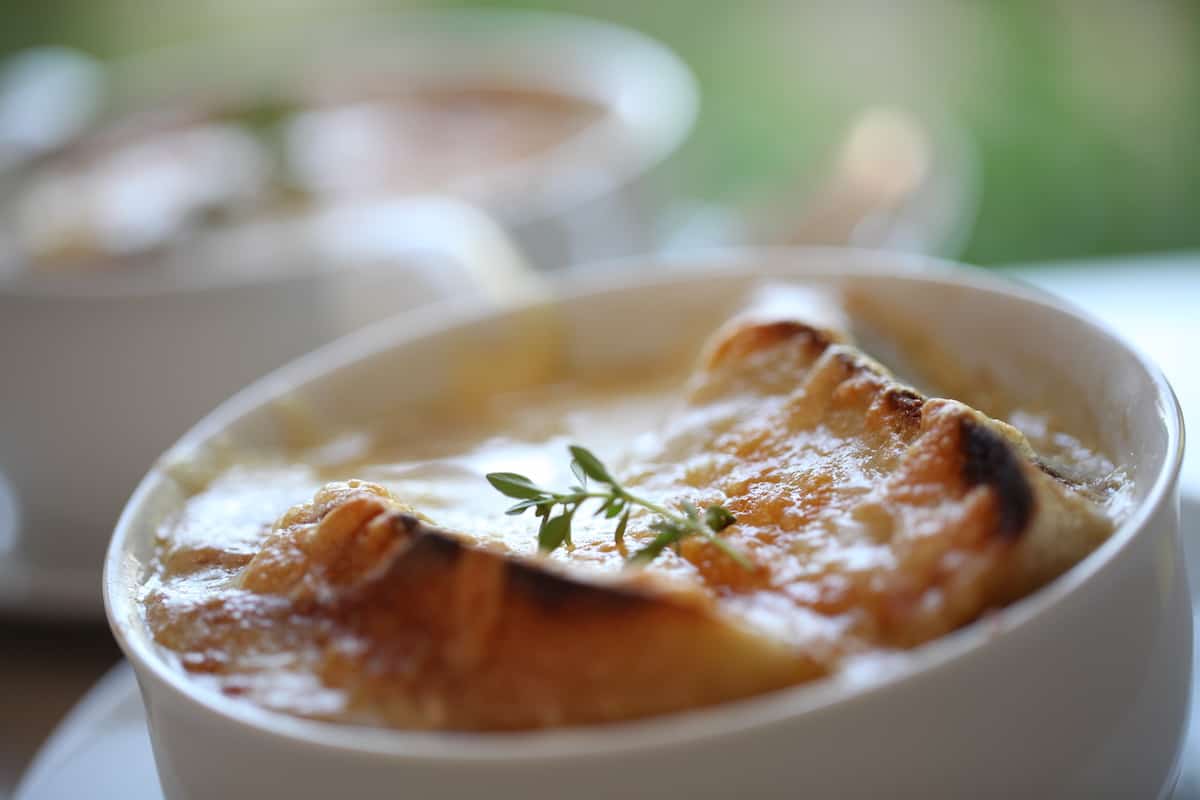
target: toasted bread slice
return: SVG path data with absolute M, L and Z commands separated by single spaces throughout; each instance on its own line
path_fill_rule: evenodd
M 641 461 L 631 483 L 698 502 L 722 502 L 739 517 L 725 538 L 755 559 L 760 572 L 747 577 L 707 542 L 688 541 L 681 553 L 724 605 L 760 617 L 762 593 L 775 595 L 770 604 L 783 619 L 793 612 L 806 623 L 810 613 L 839 622 L 833 641 L 807 624 L 787 635 L 801 647 L 831 650 L 834 655 L 878 647 L 910 647 L 941 635 L 1038 588 L 1081 559 L 1107 537 L 1113 525 L 1101 509 L 1065 481 L 1046 471 L 1018 430 L 950 399 L 928 399 L 894 379 L 887 370 L 847 343 L 845 334 L 788 319 L 742 321 L 716 335 L 692 384 L 689 407 L 664 434 L 659 452 Z
M 622 719 L 678 710 L 786 686 L 821 674 L 824 667 L 787 646 L 759 635 L 723 614 L 705 595 L 632 582 L 570 577 L 546 562 L 514 558 L 437 528 L 404 509 L 381 488 L 356 482 L 324 488 L 314 503 L 292 511 L 241 574 L 242 586 L 252 591 L 286 596 L 291 610 L 335 634 L 319 668 L 325 686 L 346 692 L 352 707 L 371 710 L 389 724 L 406 727 L 513 729 Z

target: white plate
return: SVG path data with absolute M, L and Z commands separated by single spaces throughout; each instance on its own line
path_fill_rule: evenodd
M 131 668 L 123 662 L 106 674 L 68 715 L 43 746 L 15 792 L 14 800 L 55 800 L 78 797 L 118 797 L 127 800 L 162 800 L 139 692 Z M 1200 680 L 1193 681 L 1192 718 L 1184 750 L 1180 778 L 1172 800 L 1200 800 Z M 1183 498 L 1182 507 L 1185 530 L 1191 530 L 1184 538 L 1192 589 L 1195 622 L 1200 626 L 1200 594 L 1197 577 L 1200 573 L 1200 495 Z M 1200 665 L 1200 639 L 1196 639 L 1197 661 Z
M 124 661 L 108 672 L 64 719 L 39 752 L 14 794 L 15 800 L 109 797 L 127 800 L 162 800 L 141 700 L 131 668 Z

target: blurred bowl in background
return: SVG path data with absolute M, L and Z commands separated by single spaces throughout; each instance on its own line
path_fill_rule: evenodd
M 440 198 L 408 199 L 334 208 L 305 220 L 283 220 L 245 230 L 243 239 L 208 243 L 191 272 L 135 271 L 0 283 L 0 373 L 6 376 L 0 395 L 0 614 L 47 617 L 98 617 L 101 612 L 98 582 L 103 547 L 123 502 L 158 453 L 223 398 L 265 372 L 348 331 L 439 298 L 500 302 L 537 284 L 503 230 L 475 207 Z M 268 245 L 275 257 L 252 270 L 238 268 L 245 251 Z
M 98 614 L 97 581 L 104 538 L 125 498 L 156 453 L 222 398 L 268 370 L 349 330 L 439 297 L 503 299 L 532 285 L 527 263 L 556 268 L 578 259 L 634 252 L 649 245 L 650 173 L 686 137 L 696 112 L 696 89 L 688 69 L 666 48 L 630 30 L 564 15 L 506 12 L 436 12 L 308 23 L 158 51 L 105 67 L 58 48 L 27 54 L 0 79 L 0 102 L 20 117 L 0 131 L 10 161 L 0 180 L 0 369 L 7 375 L 0 429 L 0 613 Z
M 4 271 L 77 272 L 115 265 L 197 269 L 191 248 L 259 221 L 301 217 L 332 206 L 411 194 L 447 194 L 479 205 L 501 222 L 536 265 L 555 268 L 587 258 L 628 254 L 650 246 L 648 173 L 684 140 L 696 114 L 697 96 L 691 73 L 665 46 L 631 30 L 567 15 L 516 12 L 444 11 L 305 23 L 162 50 L 112 65 L 94 84 L 104 97 L 89 131 L 33 158 L 6 179 L 2 202 Z M 62 80 L 31 79 L 24 70 L 27 107 L 55 91 L 63 104 L 83 102 Z M 62 57 L 39 62 L 48 76 L 67 71 Z

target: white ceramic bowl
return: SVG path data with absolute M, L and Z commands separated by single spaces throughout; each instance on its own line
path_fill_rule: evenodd
M 23 281 L 0 281 L 0 399 L 0 605 L 9 614 L 100 617 L 100 598 L 95 586 L 109 532 L 131 490 L 156 457 L 191 424 L 239 388 L 280 365 L 365 324 L 453 294 L 497 301 L 528 272 L 502 229 L 476 209 L 437 197 L 334 210 L 316 219 L 247 231 L 252 236 L 211 249 L 186 272 L 152 271 Z M 255 236 L 274 240 L 272 257 L 251 267 L 244 254 L 255 247 Z M 92 578 L 80 585 L 78 575 L 90 573 Z
M 648 269 L 663 265 L 636 261 L 623 276 L 565 284 L 551 314 L 537 302 L 510 311 L 442 310 L 380 324 L 297 362 L 236 396 L 191 431 L 166 457 L 183 458 L 220 434 L 249 445 L 271 446 L 276 436 L 268 406 L 274 398 L 294 395 L 348 422 L 368 419 L 415 396 L 437 397 L 464 351 L 502 359 L 535 326 L 554 325 L 570 361 L 612 366 L 651 356 L 694 335 L 698 321 L 721 320 L 740 290 L 763 278 L 857 287 L 928 327 L 961 358 L 1051 406 L 1062 418 L 1100 421 L 1104 448 L 1129 469 L 1136 483 L 1136 507 L 1108 542 L 1054 583 L 984 621 L 910 652 L 879 672 L 854 673 L 728 705 L 634 723 L 534 733 L 477 735 L 410 733 L 316 723 L 265 711 L 201 687 L 171 665 L 149 637 L 136 603 L 158 523 L 185 499 L 159 468 L 151 471 L 133 496 L 117 527 L 106 564 L 105 591 L 110 624 L 136 671 L 147 708 L 158 768 L 168 798 L 326 798 L 349 793 L 362 798 L 687 797 L 1156 797 L 1173 785 L 1191 681 L 1191 614 L 1178 535 L 1177 479 L 1183 444 L 1179 409 L 1161 373 L 1102 327 L 1046 295 L 986 274 L 896 255 L 832 250 L 734 254 L 679 272 Z

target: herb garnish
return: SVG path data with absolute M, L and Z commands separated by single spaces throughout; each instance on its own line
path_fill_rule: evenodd
M 737 520 L 724 506 L 714 505 L 701 509 L 690 503 L 681 503 L 677 512 L 633 494 L 618 482 L 595 455 L 581 446 L 572 445 L 568 448 L 572 457 L 571 469 L 579 483 L 563 493 L 540 487 L 521 474 L 504 472 L 489 473 L 486 478 L 495 489 L 518 502 L 506 510 L 509 515 L 519 515 L 530 509 L 541 519 L 538 535 L 539 551 L 551 552 L 562 545 L 571 545 L 571 526 L 575 515 L 587 500 L 601 500 L 595 514 L 611 519 L 619 517 L 614 534 L 618 546 L 624 554 L 624 537 L 632 507 L 641 507 L 657 515 L 649 527 L 658 533 L 650 542 L 626 558 L 627 565 L 651 562 L 666 548 L 694 535 L 706 538 L 745 569 L 752 570 L 753 566 L 747 557 L 720 537 L 719 533 Z M 589 479 L 605 489 L 589 489 Z M 559 505 L 562 512 L 553 513 Z

